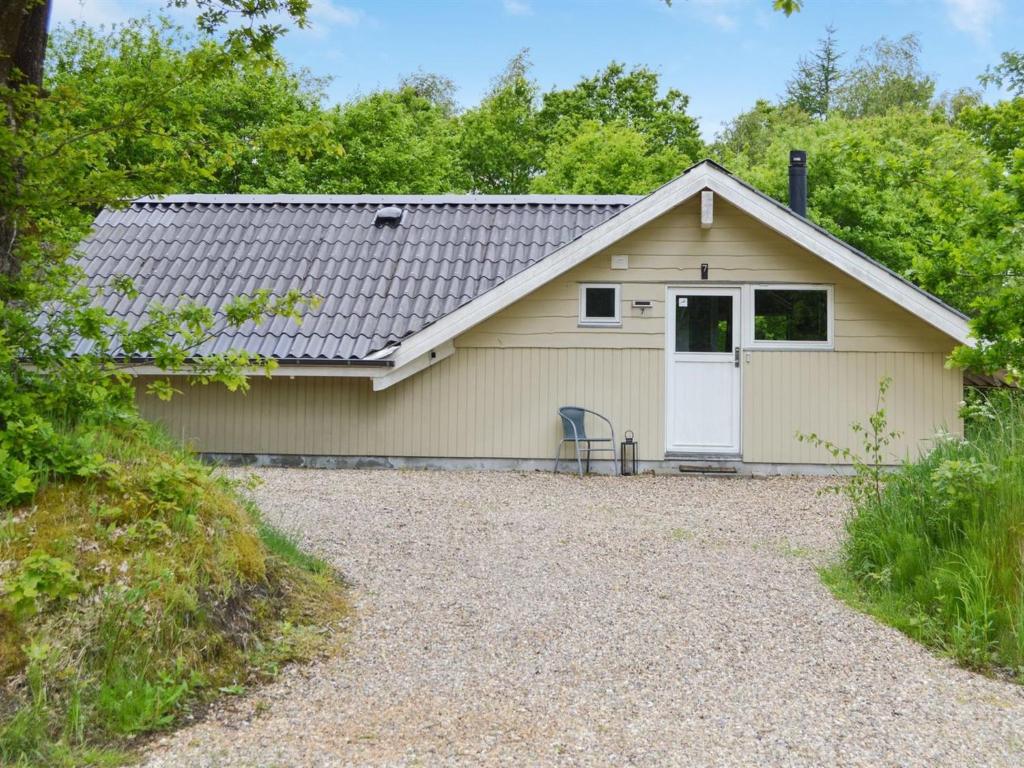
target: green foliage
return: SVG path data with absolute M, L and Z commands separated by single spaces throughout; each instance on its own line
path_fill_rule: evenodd
M 836 109 L 848 117 L 862 117 L 882 115 L 894 109 L 927 109 L 935 92 L 935 80 L 922 72 L 920 65 L 920 43 L 915 35 L 909 34 L 894 42 L 883 36 L 870 47 L 863 50 L 852 67 L 842 75 L 842 83 L 836 93 Z
M 277 297 L 263 291 L 236 298 L 217 312 L 185 300 L 172 307 L 149 307 L 147 320 L 135 329 L 91 305 L 92 296 L 73 257 L 100 206 L 118 206 L 138 195 L 176 190 L 183 180 L 208 178 L 247 137 L 229 140 L 232 108 L 210 109 L 217 89 L 233 92 L 238 81 L 256 85 L 274 61 L 256 62 L 207 39 L 186 50 L 174 28 L 139 22 L 101 36 L 81 26 L 56 35 L 44 93 L 29 85 L 0 86 L 0 94 L 9 118 L 0 127 L 0 163 L 16 172 L 0 175 L 0 343 L 0 509 L 26 499 L 53 479 L 90 477 L 100 470 L 93 443 L 106 428 L 134 420 L 133 394 L 122 369 L 127 360 L 149 360 L 170 372 L 185 370 L 196 383 L 218 382 L 232 389 L 245 389 L 248 371 L 273 369 L 273 360 L 237 349 L 212 355 L 203 350 L 217 330 L 280 316 L 299 320 L 303 308 L 316 300 L 293 291 Z M 133 299 L 138 295 L 129 280 L 117 279 L 98 289 Z M 254 130 L 248 140 L 270 153 L 268 131 Z M 154 385 L 154 393 L 167 398 L 174 391 L 167 381 Z M 76 346 L 89 352 L 69 357 Z
M 851 424 L 851 431 L 860 438 L 862 443 L 860 451 L 839 445 L 815 433 L 796 433 L 797 440 L 823 449 L 839 462 L 851 466 L 854 474 L 844 484 L 833 488 L 846 494 L 853 504 L 857 506 L 872 500 L 876 503 L 880 502 L 892 456 L 888 455 L 889 446 L 900 437 L 901 432 L 888 429 L 888 418 L 885 406 L 885 396 L 892 383 L 891 376 L 880 379 L 875 411 L 868 418 L 867 423 L 855 422 Z
M 272 51 L 275 41 L 285 33 L 286 29 L 282 21 L 290 20 L 301 28 L 308 25 L 307 15 L 311 5 L 311 0 L 169 0 L 168 5 L 179 8 L 188 8 L 192 5 L 197 10 L 196 25 L 208 35 L 223 34 L 233 53 L 240 55 L 250 52 L 266 54 Z M 232 19 L 243 22 L 238 26 L 231 26 Z
M 544 160 L 545 172 L 532 180 L 530 191 L 542 193 L 639 194 L 646 194 L 683 171 L 691 162 L 689 157 L 672 148 L 665 148 L 652 154 L 643 135 L 626 125 L 614 123 L 603 125 L 595 121 L 588 121 L 579 126 L 573 136 L 564 142 L 555 144 L 549 148 Z
M 528 78 L 529 67 L 528 52 L 524 50 L 510 61 L 504 73 L 496 80 L 488 94 L 476 108 L 467 111 L 460 120 L 459 152 L 470 190 L 480 193 L 498 193 L 517 194 L 527 192 L 531 178 L 540 170 L 543 148 L 537 117 L 538 85 Z
M 0 628 L 14 624 L 14 631 L 0 632 L 0 660 L 15 659 L 14 667 L 3 670 L 5 689 L 14 696 L 0 712 L 0 763 L 52 765 L 74 764 L 89 752 L 112 759 L 131 736 L 170 727 L 195 703 L 272 675 L 288 660 L 306 659 L 333 647 L 334 639 L 324 631 L 347 612 L 339 584 L 328 565 L 300 552 L 291 540 L 260 520 L 252 503 L 238 498 L 238 491 L 145 424 L 105 432 L 96 443 L 104 458 L 103 469 L 90 479 L 51 485 L 36 495 L 31 506 L 10 512 L 0 544 L 0 561 L 20 564 L 4 578 Z
M 847 525 L 849 535 L 841 563 L 825 575 L 837 591 L 908 634 L 974 668 L 1002 670 L 1020 679 L 1024 677 L 1024 570 L 1021 559 L 1024 528 L 1024 405 L 1016 392 L 986 400 L 978 398 L 965 412 L 967 440 L 940 435 L 931 453 L 889 475 L 881 495 L 862 495 Z
M 971 310 L 973 302 L 991 290 L 999 259 L 1011 255 L 1001 247 L 1019 204 L 1006 190 L 1006 181 L 988 153 L 968 133 L 931 111 L 893 111 L 882 116 L 854 119 L 834 115 L 827 121 L 776 127 L 773 139 L 759 157 L 734 156 L 737 172 L 773 196 L 786 200 L 788 153 L 793 146 L 808 150 L 809 218 L 959 309 Z
M 798 60 L 795 73 L 786 86 L 786 103 L 807 114 L 817 118 L 826 118 L 833 109 L 836 90 L 840 85 L 843 74 L 839 66 L 839 61 L 843 55 L 838 49 L 835 37 L 835 27 L 827 26 L 825 32 L 825 37 L 819 40 L 817 48 L 808 56 L 802 57 Z
M 456 127 L 447 106 L 430 100 L 444 98 L 436 86 L 421 80 L 414 86 L 407 86 L 395 91 L 380 91 L 349 103 L 333 114 L 332 137 L 345 151 L 341 157 L 327 155 L 313 162 L 310 168 L 310 190 L 321 192 L 435 194 L 464 188 L 467 183 L 460 168 L 456 140 Z M 425 96 L 417 91 L 417 87 L 425 91 Z
M 43 552 L 35 552 L 21 560 L 13 576 L 5 580 L 0 589 L 3 599 L 3 606 L 17 617 L 33 614 L 39 610 L 39 606 L 49 600 L 70 599 L 79 593 L 80 584 L 75 566 L 71 563 L 58 557 L 53 557 Z
M 762 101 L 733 120 L 720 135 L 712 152 L 738 174 L 778 199 L 787 199 L 787 154 L 792 147 L 808 150 L 809 218 L 969 316 L 978 345 L 956 349 L 953 364 L 979 370 L 1004 370 L 1017 379 L 1024 370 L 1024 283 L 1024 148 L 1024 100 L 1018 86 L 1023 80 L 1020 53 L 1008 52 L 980 78 L 982 84 L 1008 88 L 1011 98 L 985 104 L 978 93 L 964 88 L 933 103 L 934 83 L 921 69 L 919 44 L 912 35 L 893 41 L 882 38 L 847 70 L 839 70 L 831 113 L 821 114 L 822 85 L 812 77 L 816 59 L 802 59 L 794 79 L 798 92 L 781 105 Z M 824 55 L 827 39 L 816 53 L 827 63 L 832 57 Z M 825 119 L 814 120 L 805 108 Z
M 792 103 L 777 105 L 759 99 L 751 109 L 740 114 L 727 124 L 718 137 L 712 153 L 726 166 L 739 171 L 744 169 L 765 168 L 769 162 L 769 153 L 781 133 L 809 126 L 813 118 Z M 772 162 L 776 159 L 773 153 Z
M 344 155 L 337 138 L 334 114 L 320 108 L 325 82 L 290 69 L 276 53 L 233 55 L 231 48 L 210 38 L 198 38 L 164 21 L 135 20 L 104 33 L 82 24 L 58 29 L 51 40 L 46 84 L 53 90 L 74 96 L 67 118 L 82 132 L 115 123 L 116 129 L 103 148 L 109 168 L 147 172 L 169 165 L 177 173 L 172 189 L 196 192 L 291 192 L 316 183 L 309 178 L 311 161 Z
M 537 122 L 548 146 L 569 140 L 581 131 L 594 126 L 632 130 L 641 138 L 646 152 L 654 156 L 668 151 L 686 158 L 690 164 L 700 158 L 704 148 L 697 120 L 686 112 L 690 97 L 671 87 L 662 96 L 658 73 L 646 67 L 636 67 L 628 71 L 624 64 L 613 61 L 602 71 L 591 77 L 582 79 L 570 89 L 548 91 L 543 96 L 543 105 L 537 115 Z M 669 176 L 660 178 L 661 183 L 668 180 Z M 550 165 L 544 164 L 550 173 Z
M 987 68 L 985 73 L 978 78 L 984 86 L 992 85 L 1009 90 L 1012 95 L 1017 98 L 1024 97 L 1024 54 L 1019 51 L 1008 51 L 1001 54 L 1000 63 L 994 67 Z

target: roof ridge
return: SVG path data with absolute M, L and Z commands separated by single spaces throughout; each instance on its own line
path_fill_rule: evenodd
M 605 205 L 630 205 L 644 197 L 640 195 L 576 195 L 530 194 L 508 195 L 463 194 L 413 195 L 381 195 L 377 194 L 357 195 L 283 194 L 177 194 L 175 195 L 141 197 L 131 201 L 131 205 L 170 205 L 179 204 L 228 205 L 377 205 L 401 203 L 416 205 Z

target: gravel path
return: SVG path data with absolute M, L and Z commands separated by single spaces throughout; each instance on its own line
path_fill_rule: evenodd
M 500 473 L 267 470 L 258 497 L 268 516 L 339 567 L 353 583 L 357 608 L 347 655 L 286 673 L 279 681 L 238 701 L 212 718 L 155 743 L 146 758 L 149 766 L 547 765 L 1024 766 L 1024 689 L 961 670 L 832 598 L 814 571 L 836 549 L 844 507 L 836 497 L 816 495 L 823 481 L 804 478 L 749 479 L 670 477 L 612 478 Z

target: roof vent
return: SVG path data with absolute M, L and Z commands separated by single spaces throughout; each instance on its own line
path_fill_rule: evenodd
M 374 219 L 374 225 L 379 228 L 385 226 L 396 227 L 400 224 L 404 210 L 396 206 L 386 206 L 377 210 Z

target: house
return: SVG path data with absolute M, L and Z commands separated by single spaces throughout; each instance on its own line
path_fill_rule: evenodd
M 703 161 L 648 196 L 399 196 L 194 195 L 138 200 L 125 210 L 102 212 L 84 249 L 83 267 L 96 286 L 118 273 L 136 278 L 139 299 L 105 299 L 109 312 L 138 319 L 149 301 L 172 303 L 186 297 L 218 306 L 229 297 L 264 287 L 280 292 L 295 287 L 324 301 L 298 325 L 281 319 L 218 337 L 211 349 L 241 347 L 275 357 L 281 363 L 271 379 L 255 378 L 247 394 L 230 393 L 218 386 L 188 388 L 168 404 L 140 394 L 142 411 L 215 458 L 324 466 L 438 466 L 550 467 L 561 428 L 555 409 L 574 404 L 597 410 L 636 435 L 642 466 L 674 469 L 687 461 L 760 471 L 806 471 L 834 461 L 826 451 L 795 439 L 797 431 L 818 433 L 842 444 L 860 445 L 848 425 L 875 410 L 880 378 L 893 378 L 887 401 L 891 426 L 903 434 L 893 449 L 893 461 L 926 449 L 938 429 L 959 432 L 962 373 L 944 364 L 955 345 L 970 344 L 966 317 L 804 218 L 806 155 L 794 151 L 791 161 L 791 208 L 764 195 L 713 162 Z M 137 360 L 140 381 L 160 372 Z

